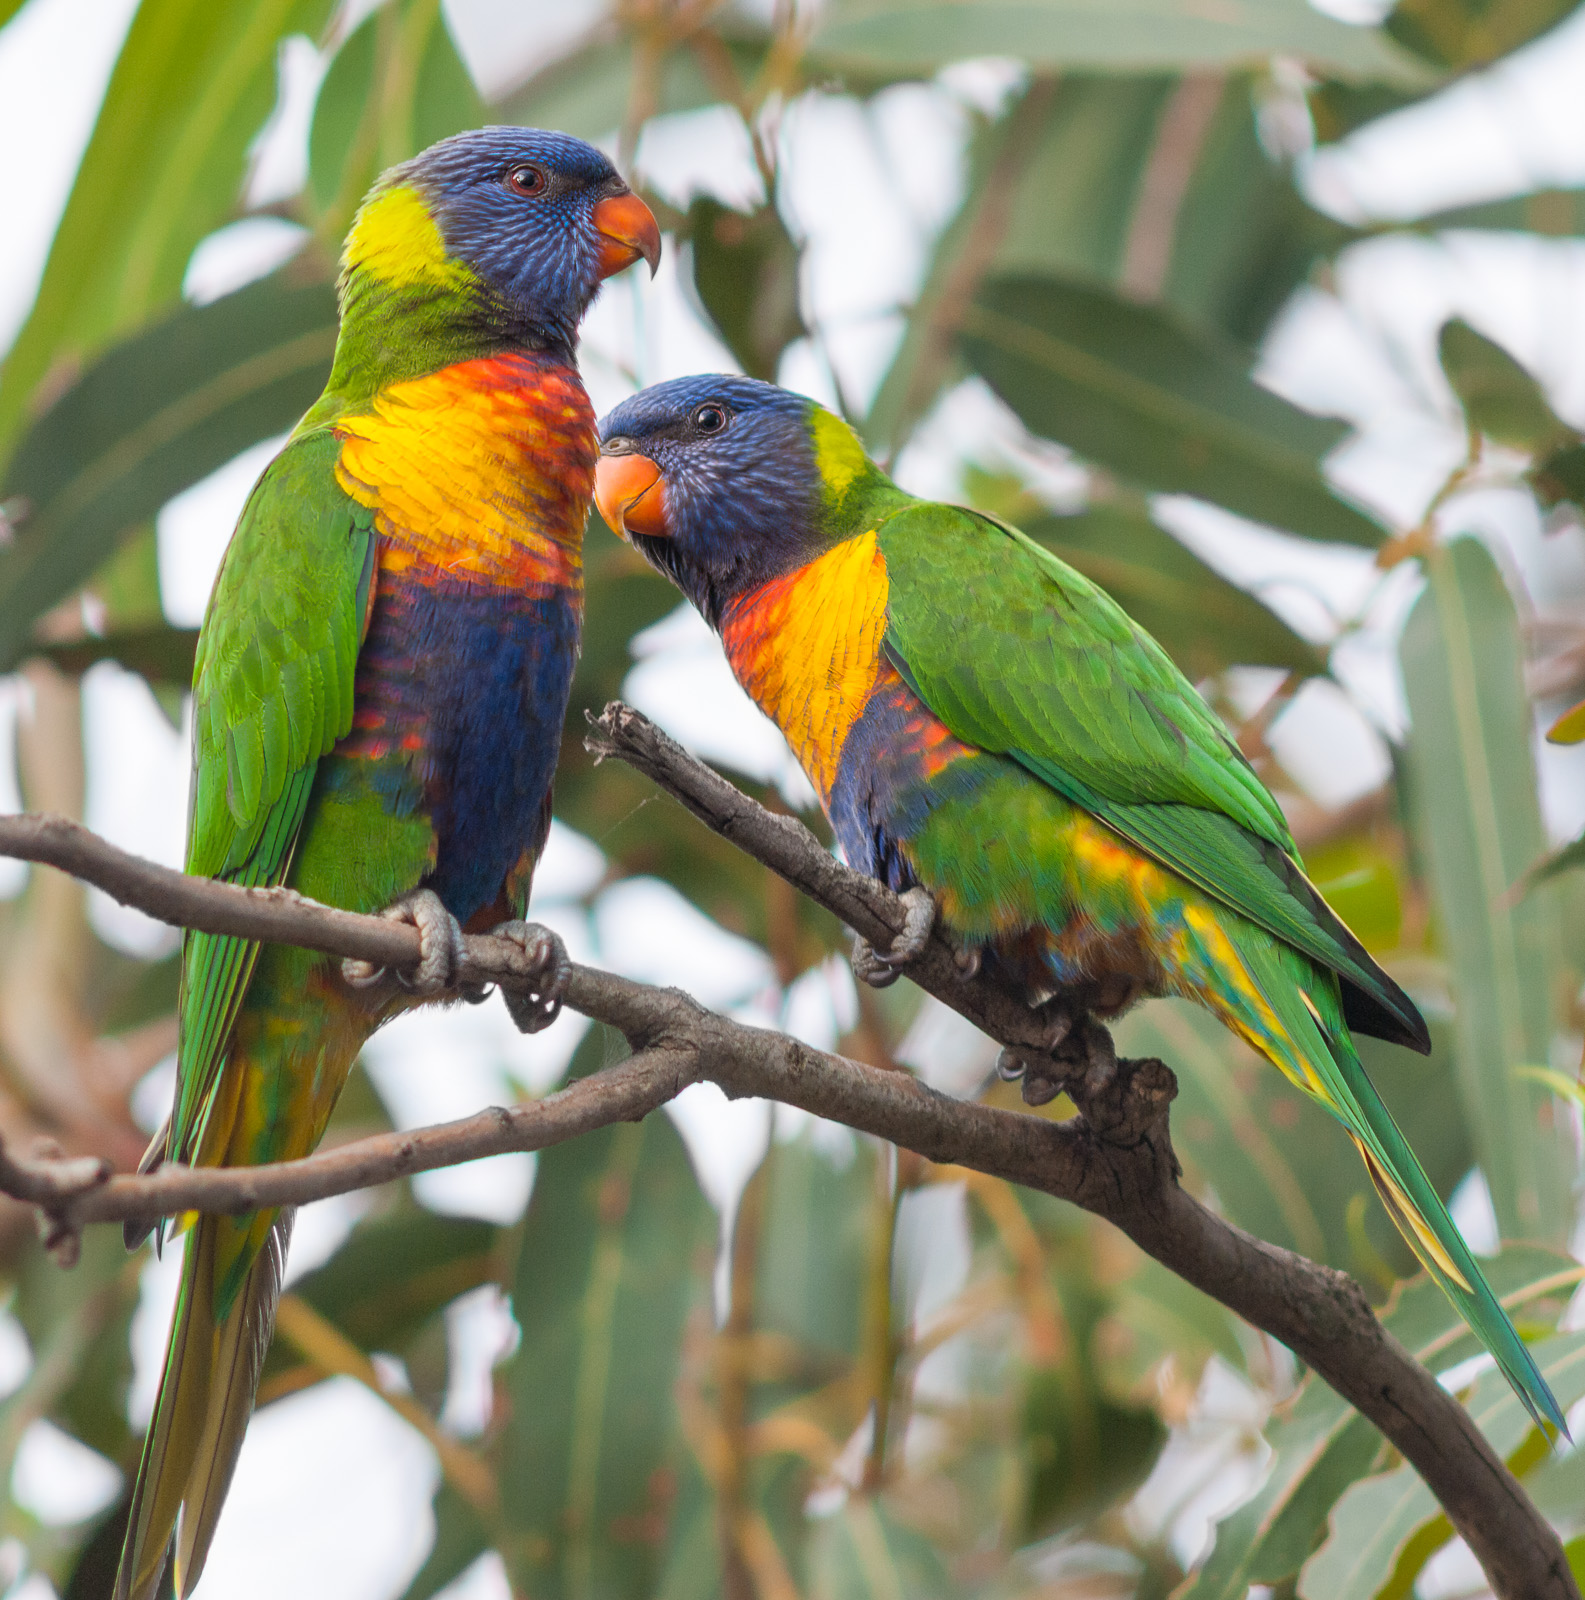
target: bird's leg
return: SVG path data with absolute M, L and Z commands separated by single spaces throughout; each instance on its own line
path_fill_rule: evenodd
M 571 964 L 564 942 L 554 931 L 540 924 L 518 920 L 508 922 L 490 930 L 494 936 L 510 940 L 521 948 L 532 969 L 525 979 L 510 985 L 500 984 L 503 999 L 514 1023 L 521 1032 L 532 1035 L 550 1025 L 559 1014 L 571 970 Z
M 426 888 L 413 891 L 377 913 L 383 919 L 408 923 L 419 932 L 421 958 L 411 972 L 392 974 L 398 986 L 421 998 L 431 998 L 455 987 L 464 952 L 464 938 L 459 924 L 434 891 Z M 341 963 L 342 979 L 355 989 L 368 990 L 384 983 L 388 976 L 387 969 L 362 960 L 347 958 Z
M 1005 1081 L 1020 1081 L 1023 1100 L 1030 1106 L 1044 1105 L 1060 1094 L 1074 1075 L 1070 1040 L 1085 1021 L 1085 1011 L 1075 1006 L 1073 994 L 1057 994 L 1035 1008 L 1040 1021 L 1042 1037 L 1037 1044 L 1020 1048 L 1003 1047 L 996 1064 L 997 1074 Z
M 893 939 L 888 950 L 878 952 L 864 936 L 855 934 L 852 947 L 851 964 L 855 976 L 873 988 L 885 988 L 895 982 L 907 964 L 918 957 L 925 948 L 936 921 L 936 907 L 927 890 L 917 886 L 906 891 L 901 897 L 905 907 L 905 926 Z

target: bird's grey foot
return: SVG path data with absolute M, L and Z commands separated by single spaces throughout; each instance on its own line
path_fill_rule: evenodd
M 562 1007 L 562 999 L 571 973 L 571 965 L 564 942 L 550 929 L 540 924 L 513 920 L 492 930 L 494 936 L 510 940 L 522 949 L 532 970 L 520 983 L 500 985 L 503 1000 L 514 1023 L 521 1032 L 532 1035 L 554 1022 Z
M 455 987 L 464 954 L 464 937 L 458 922 L 432 890 L 420 888 L 377 913 L 381 918 L 410 924 L 419 932 L 420 959 L 411 972 L 390 974 L 401 988 L 421 998 L 430 998 Z M 365 961 L 349 958 L 342 961 L 342 978 L 353 988 L 367 990 L 387 981 L 387 969 Z
M 936 907 L 928 892 L 920 887 L 913 887 L 900 896 L 906 909 L 904 927 L 893 939 L 887 951 L 879 951 L 861 935 L 854 935 L 851 963 L 855 976 L 873 988 L 885 988 L 895 982 L 907 964 L 919 956 L 927 944 L 936 920 Z
M 1044 1105 L 1056 1098 L 1076 1075 L 1071 1043 L 1076 1031 L 1074 1014 L 1055 999 L 1038 1008 L 1042 1023 L 1042 1036 L 1038 1044 L 1021 1050 L 1005 1046 L 997 1057 L 996 1072 L 1003 1081 L 1020 1081 L 1022 1098 L 1030 1106 Z
M 959 981 L 968 982 L 975 978 L 981 971 L 984 947 L 980 945 L 966 945 L 958 948 L 954 953 L 954 963 Z

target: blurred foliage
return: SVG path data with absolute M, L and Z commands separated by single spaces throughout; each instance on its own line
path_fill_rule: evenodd
M 805 292 L 808 247 L 783 187 L 779 111 L 802 95 L 874 98 L 969 56 L 1010 55 L 1026 67 L 996 111 L 968 109 L 962 199 L 934 239 L 885 374 L 852 420 L 889 461 L 960 380 L 980 377 L 1081 487 L 1050 501 L 1004 459 L 968 471 L 961 490 L 1107 587 L 1227 709 L 1237 668 L 1269 668 L 1274 697 L 1236 729 L 1264 777 L 1289 798 L 1319 887 L 1432 1016 L 1429 1059 L 1363 1040 L 1363 1058 L 1444 1195 L 1479 1165 L 1507 1239 L 1490 1272 L 1566 1403 L 1585 1395 L 1581 1335 L 1556 1329 L 1582 1269 L 1557 1251 L 1573 1231 L 1578 1087 L 1553 1062 L 1576 1044 L 1585 953 L 1585 839 L 1546 855 L 1529 731 L 1540 708 L 1558 740 L 1584 738 L 1585 622 L 1546 662 L 1528 598 L 1478 543 L 1391 527 L 1334 491 L 1325 469 L 1348 429 L 1278 398 L 1255 379 L 1256 350 L 1282 309 L 1354 242 L 1383 233 L 1319 213 L 1295 181 L 1295 124 L 1325 143 L 1421 101 L 1554 27 L 1570 0 L 1402 0 L 1377 28 L 1346 25 L 1298 0 L 1209 7 L 1194 0 L 832 0 L 816 17 L 679 0 L 616 7 L 489 104 L 470 78 L 439 0 L 385 0 L 347 31 L 326 0 L 140 0 L 27 321 L 0 370 L 0 665 L 22 671 L 34 711 L 17 736 L 26 803 L 82 814 L 85 793 L 78 679 L 110 661 L 146 679 L 176 722 L 196 636 L 164 620 L 152 522 L 170 498 L 292 422 L 317 392 L 333 346 L 335 257 L 350 214 L 374 173 L 451 131 L 489 120 L 559 126 L 632 156 L 655 119 L 714 106 L 741 119 L 762 187 L 755 202 L 656 197 L 686 291 L 743 370 L 774 378 L 790 350 L 821 347 Z M 393 1185 L 328 1260 L 294 1283 L 260 1397 L 265 1406 L 341 1373 L 378 1393 L 436 1448 L 435 1539 L 406 1596 L 428 1600 L 493 1549 L 520 1593 L 641 1600 L 1055 1600 L 1062 1596 L 1243 1600 L 1253 1583 L 1309 1598 L 1405 1596 L 1450 1529 L 1373 1428 L 1236 1318 L 1070 1207 L 808 1123 L 784 1122 L 740 1199 L 726 1248 L 673 1125 L 660 1116 L 541 1154 L 528 1214 L 514 1227 L 433 1215 Z M 1445 1374 L 1474 1348 L 1385 1221 L 1339 1130 L 1202 1013 L 1161 1002 L 1121 1023 L 1120 1048 L 1167 1059 L 1180 1079 L 1173 1126 L 1188 1185 L 1242 1228 L 1357 1274 L 1407 1347 Z M 1383 792 L 1333 814 L 1307 809 L 1263 739 L 1269 722 L 1331 654 L 1173 537 L 1152 496 L 1185 493 L 1305 539 L 1418 563 L 1424 579 L 1401 643 L 1413 728 Z M 136 1161 L 130 1089 L 172 1047 L 175 963 L 114 952 L 91 931 L 80 889 L 39 876 L 0 910 L 0 1134 Z M 563 752 L 557 812 L 606 853 L 604 881 L 652 873 L 769 955 L 783 990 L 843 947 L 843 931 L 617 764 L 595 773 L 582 748 L 581 712 L 621 693 L 636 636 L 675 609 L 676 595 L 594 519 L 585 545 L 589 620 Z M 105 1230 L 62 1275 L 12 1209 L 0 1213 L 0 1269 L 32 1363 L 0 1408 L 0 1471 L 44 1421 L 129 1471 L 141 1443 L 128 1419 L 129 1333 L 142 1263 Z M 1512 354 L 1463 320 L 1442 329 L 1438 355 L 1470 445 L 1431 510 L 1473 482 L 1524 487 L 1562 538 L 1585 506 L 1585 441 Z M 1546 1456 L 1509 1392 L 1488 1373 L 1462 1380 L 1472 1412 L 1585 1560 L 1585 1455 Z M 252 149 L 277 100 L 282 42 L 297 34 L 322 51 L 301 192 L 261 207 L 247 199 Z M 6 1496 L 0 1531 L 64 1595 L 104 1595 L 127 1507 L 55 1527 Z M 226 224 L 265 213 L 301 225 L 303 243 L 286 267 L 204 305 L 181 296 L 193 248 Z M 495 1292 L 521 1338 L 497 1367 L 483 1433 L 462 1438 L 447 1418 L 459 1297 Z M 1232 1384 L 1249 1404 L 1219 1426 L 1216 1461 L 1266 1462 L 1192 1573 L 1173 1552 L 1172 1520 L 1201 1492 L 1209 1396 Z M 1406 221 L 1401 231 L 1500 230 L 1563 238 L 1585 229 L 1580 191 L 1539 190 Z M 844 1050 L 886 1064 L 940 1018 L 906 986 L 862 999 Z M 332 1138 L 389 1123 L 361 1072 L 338 1107 Z M 613 1051 L 592 1029 L 570 1071 L 595 1071 Z M 1169 1438 L 1191 1462 L 1153 1476 Z

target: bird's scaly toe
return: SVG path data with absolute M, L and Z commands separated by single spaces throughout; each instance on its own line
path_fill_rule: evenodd
M 388 974 L 387 969 L 365 961 L 348 958 L 341 963 L 342 978 L 351 988 L 367 990 L 383 984 L 390 975 L 401 988 L 421 998 L 431 998 L 455 987 L 464 954 L 464 937 L 459 924 L 432 889 L 420 889 L 382 909 L 378 914 L 382 919 L 406 923 L 418 930 L 421 956 L 411 973 Z
M 926 947 L 936 922 L 936 906 L 927 890 L 915 886 L 901 896 L 905 909 L 904 925 L 887 950 L 879 951 L 861 935 L 854 935 L 851 963 L 855 976 L 872 988 L 885 988 L 895 982 L 907 964 L 917 958 Z
M 549 1026 L 559 1016 L 572 965 L 564 943 L 554 931 L 540 924 L 514 920 L 492 930 L 495 936 L 511 940 L 523 950 L 532 970 L 522 982 L 501 986 L 502 996 L 514 1024 L 525 1034 L 533 1034 Z

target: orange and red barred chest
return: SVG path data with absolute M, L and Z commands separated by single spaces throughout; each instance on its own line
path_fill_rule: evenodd
M 582 610 L 582 542 L 598 453 L 593 411 L 574 368 L 547 355 L 528 353 L 473 360 L 380 392 L 364 414 L 341 419 L 338 480 L 345 491 L 375 516 L 376 568 L 368 630 L 359 656 L 353 730 L 338 753 L 377 764 L 392 811 L 419 807 L 432 817 L 437 840 L 436 888 L 457 916 L 489 901 L 541 836 L 579 638 Z

